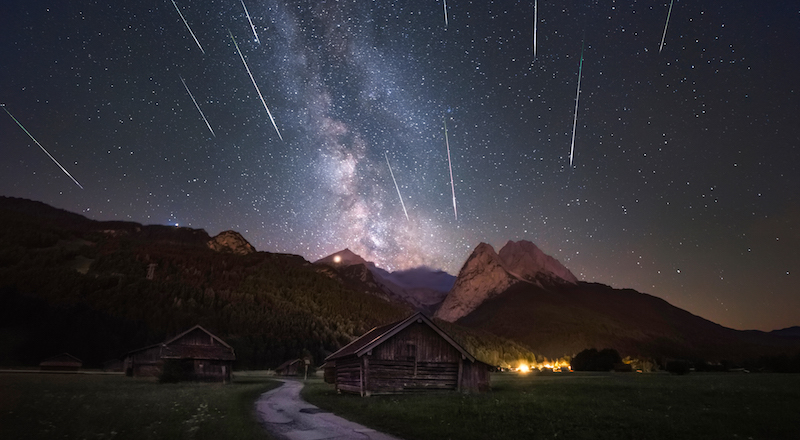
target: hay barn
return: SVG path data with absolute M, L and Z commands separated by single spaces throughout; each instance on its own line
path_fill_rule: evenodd
M 231 377 L 232 364 L 235 359 L 234 349 L 218 337 L 198 325 L 165 342 L 141 348 L 127 353 L 124 358 L 124 368 L 127 375 L 136 377 L 147 376 L 160 376 L 164 371 L 165 365 L 170 365 L 181 372 L 181 376 L 187 380 L 229 382 Z
M 47 359 L 39 364 L 40 370 L 49 371 L 78 371 L 82 366 L 82 361 L 79 359 L 67 353 L 63 353 Z
M 419 312 L 401 321 L 375 328 L 326 358 L 326 377 L 330 376 L 339 392 L 356 393 L 362 395 L 452 390 L 476 392 L 489 390 L 489 366 L 477 360 L 428 318 Z
M 294 359 L 285 362 L 276 368 L 275 371 L 276 375 L 285 376 L 296 376 L 304 374 L 305 370 L 305 361 L 302 359 Z

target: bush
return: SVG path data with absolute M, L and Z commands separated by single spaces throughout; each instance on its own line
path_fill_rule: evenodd
M 691 364 L 689 361 L 681 360 L 672 360 L 666 362 L 665 368 L 669 373 L 680 375 L 688 374 L 691 369 Z
M 578 353 L 572 360 L 572 368 L 576 371 L 610 371 L 614 368 L 615 364 L 622 363 L 622 359 L 620 355 L 615 349 L 607 348 L 600 351 L 592 348 Z

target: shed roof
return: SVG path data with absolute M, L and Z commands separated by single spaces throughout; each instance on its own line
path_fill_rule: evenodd
M 277 371 L 282 370 L 296 363 L 301 362 L 304 364 L 303 359 L 294 359 L 286 361 L 279 366 L 275 369 Z
M 226 343 L 218 337 L 210 332 L 199 325 L 195 325 L 195 326 L 168 340 L 163 343 L 168 346 L 174 343 L 193 331 L 198 329 L 207 334 L 216 341 L 225 347 L 232 350 L 232 347 Z
M 61 354 L 54 356 L 43 361 L 39 364 L 40 366 L 59 367 L 82 367 L 82 361 L 74 356 L 67 353 L 61 353 Z
M 326 358 L 325 360 L 329 361 L 350 356 L 362 356 L 412 324 L 417 322 L 426 324 L 461 353 L 464 358 L 474 362 L 475 358 L 443 331 L 421 312 L 417 312 L 409 317 L 397 322 L 374 328 L 365 334 Z
M 183 358 L 204 359 L 235 360 L 235 354 L 233 348 L 218 337 L 199 325 L 195 326 L 164 342 L 151 345 L 127 352 L 123 357 L 127 357 L 136 353 L 159 347 L 160 354 L 158 355 L 163 358 Z M 195 330 L 199 330 L 207 334 L 212 339 L 220 344 L 219 346 L 211 345 L 194 345 L 180 344 L 180 339 L 184 337 Z

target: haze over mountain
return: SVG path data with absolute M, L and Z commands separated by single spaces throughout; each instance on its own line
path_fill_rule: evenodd
M 331 269 L 347 284 L 352 288 L 368 291 L 389 300 L 405 304 L 417 310 L 432 314 L 436 311 L 443 300 L 452 287 L 456 277 L 443 271 L 424 267 L 419 267 L 401 271 L 390 272 L 378 267 L 373 263 L 365 260 L 348 249 L 345 249 L 318 260 L 313 264 L 326 266 Z

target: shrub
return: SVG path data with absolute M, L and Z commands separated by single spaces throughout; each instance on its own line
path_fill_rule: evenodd
M 572 368 L 576 371 L 609 371 L 613 369 L 615 364 L 622 363 L 622 359 L 620 355 L 615 349 L 607 348 L 600 351 L 593 348 L 584 350 L 576 355 L 572 360 Z

